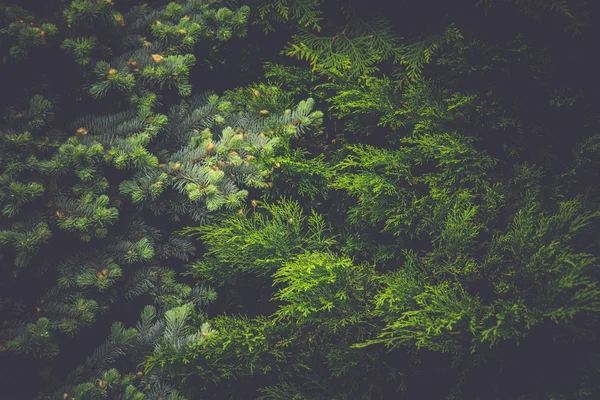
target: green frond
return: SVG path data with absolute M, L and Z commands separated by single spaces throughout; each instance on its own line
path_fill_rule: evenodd
M 388 20 L 380 16 L 375 16 L 368 19 L 362 19 L 354 17 L 336 34 L 332 36 L 321 36 L 305 30 L 296 35 L 292 43 L 286 50 L 286 54 L 309 62 L 314 69 L 346 71 L 350 69 L 359 73 L 367 73 L 374 70 L 374 64 L 383 60 L 391 59 L 395 62 L 400 61 L 400 39 L 393 31 L 392 26 Z
M 441 34 L 430 36 L 421 41 L 418 41 L 411 44 L 404 44 L 398 52 L 400 55 L 398 60 L 401 64 L 406 66 L 405 74 L 407 79 L 413 81 L 420 78 L 424 67 L 431 62 L 432 58 L 445 46 L 453 42 L 455 42 L 463 38 L 459 30 L 450 23 Z

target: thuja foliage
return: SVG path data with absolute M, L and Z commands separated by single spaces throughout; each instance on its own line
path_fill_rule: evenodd
M 589 1 L 403 1 L 404 12 L 394 15 L 386 2 L 255 1 L 181 0 L 175 1 L 76 0 L 1 6 L 2 62 L 14 77 L 0 103 L 4 106 L 0 131 L 0 349 L 7 397 L 22 399 L 391 399 L 595 399 L 600 393 L 600 353 L 595 336 L 600 324 L 598 141 L 597 69 L 589 50 L 599 32 L 596 11 Z M 262 58 L 265 70 L 238 87 L 226 86 L 240 70 L 251 71 L 244 63 Z M 246 58 L 247 49 L 272 55 Z M 273 57 L 271 46 L 279 46 L 280 57 Z

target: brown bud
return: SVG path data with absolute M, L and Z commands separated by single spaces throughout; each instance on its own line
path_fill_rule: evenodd
M 243 216 L 244 214 L 243 209 L 240 208 L 237 212 L 238 215 Z
M 64 393 L 63 395 L 63 399 L 66 400 L 68 400 L 70 397 L 68 393 Z
M 256 200 L 252 200 L 251 203 L 252 207 L 255 208 L 257 207 L 258 203 L 258 201 Z
M 88 134 L 88 132 L 85 128 L 81 127 L 76 130 L 76 135 L 79 136 L 84 136 Z
M 132 250 L 128 250 L 127 253 L 128 255 L 132 254 Z
M 18 119 L 23 117 L 24 115 L 21 113 L 19 113 L 14 116 Z
M 220 159 L 217 163 L 217 165 L 220 167 L 222 167 L 226 164 L 221 160 Z
M 228 154 L 232 157 L 238 157 L 239 155 L 237 152 L 233 151 Z
M 166 165 L 167 164 L 159 164 L 159 168 L 164 168 Z
M 130 68 L 136 70 L 134 69 L 139 69 L 137 62 L 133 60 L 129 60 L 127 63 L 127 64 Z
M 100 272 L 105 276 L 107 276 L 109 273 L 109 269 L 105 268 Z
M 182 165 L 178 162 L 177 162 L 172 166 L 172 170 L 175 171 L 179 171 L 181 166 Z
M 254 89 L 252 90 L 255 97 L 259 97 L 260 96 L 260 92 L 258 90 Z
M 105 280 L 105 276 L 100 272 L 98 272 L 97 275 L 97 280 L 101 281 Z
M 144 39 L 143 46 L 147 48 L 151 46 L 151 42 L 150 42 L 146 40 L 145 41 Z
M 56 216 L 60 218 L 64 217 L 64 213 L 62 211 L 58 210 L 56 212 Z
M 103 380 L 100 380 L 98 384 L 99 387 L 103 389 L 104 388 L 107 386 L 107 381 Z
M 279 162 L 276 162 L 275 165 L 276 168 L 280 168 L 281 166 Z
M 152 54 L 151 56 L 154 62 L 158 64 L 159 63 L 164 59 L 164 57 L 158 54 Z
M 262 110 L 258 112 L 262 115 L 268 115 L 269 113 L 269 111 L 265 109 Z
M 136 374 L 137 377 L 141 377 L 143 376 L 143 372 L 142 371 L 138 371 Z
M 206 151 L 209 153 L 214 149 L 214 145 L 211 141 L 206 147 Z
M 115 76 L 113 75 L 117 74 L 118 71 L 116 69 L 112 68 L 108 71 L 108 75 L 111 76 Z
M 252 155 L 248 155 L 246 158 L 247 161 L 251 161 L 255 160 L 255 156 Z
M 190 20 L 190 16 L 189 15 L 185 15 L 183 18 L 189 21 Z
M 39 313 L 41 312 L 41 308 L 40 307 L 36 307 L 36 312 Z
M 123 16 L 116 14 L 114 17 L 117 22 L 122 26 L 126 26 Z

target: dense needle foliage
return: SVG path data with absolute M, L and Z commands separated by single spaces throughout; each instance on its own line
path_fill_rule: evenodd
M 397 2 L 348 0 L 155 0 L 25 0 L 0 3 L 0 64 L 2 68 L 0 144 L 0 398 L 48 400 L 241 399 L 283 400 L 408 399 L 589 400 L 600 397 L 600 348 L 595 337 L 600 330 L 600 82 L 594 49 L 600 36 L 599 4 L 590 0 L 406 0 Z

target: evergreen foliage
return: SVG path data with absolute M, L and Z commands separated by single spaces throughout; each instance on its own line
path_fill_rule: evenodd
M 258 18 L 254 22 L 254 24 L 262 25 L 265 33 L 275 31 L 273 23 L 285 23 L 291 20 L 296 21 L 301 27 L 319 30 L 322 22 L 322 10 L 319 8 L 321 1 L 317 0 L 277 0 L 273 1 L 256 0 L 249 2 Z
M 377 1 L 257 0 L 248 1 L 186 0 L 144 2 L 133 0 L 79 0 L 36 2 L 0 5 L 0 51 L 4 68 L 0 128 L 0 351 L 2 398 L 47 400 L 54 399 L 263 399 L 343 400 L 350 399 L 596 399 L 600 393 L 600 349 L 595 338 L 600 325 L 599 229 L 600 225 L 598 65 L 590 51 L 598 35 L 597 7 L 588 0 L 537 0 L 444 2 L 405 0 L 400 13 Z

